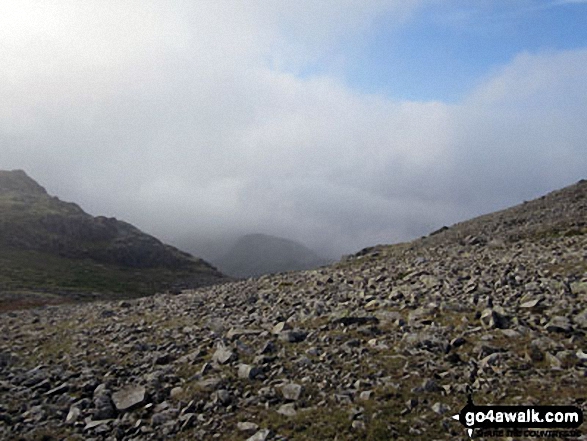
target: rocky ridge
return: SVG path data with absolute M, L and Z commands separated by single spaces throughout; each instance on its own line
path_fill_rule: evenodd
M 410 243 L 369 248 L 330 267 L 234 282 L 170 295 L 88 305 L 70 305 L 2 314 L 0 324 L 0 439 L 138 440 L 167 439 L 285 440 L 336 439 L 398 440 L 419 439 L 469 439 L 460 423 L 449 418 L 463 407 L 470 387 L 476 404 L 565 404 L 587 408 L 587 182 L 583 182 L 516 207 L 456 225 Z

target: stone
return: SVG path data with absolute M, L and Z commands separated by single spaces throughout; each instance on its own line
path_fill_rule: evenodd
M 113 420 L 109 419 L 105 419 L 107 420 L 95 420 L 87 422 L 83 430 L 86 431 L 91 430 L 108 424 Z
M 144 403 L 146 398 L 146 391 L 145 387 L 141 386 L 129 386 L 125 388 L 112 394 L 112 400 L 116 408 L 119 412 L 123 412 L 131 409 Z
M 567 317 L 561 316 L 554 316 L 544 327 L 546 331 L 551 332 L 557 332 L 568 333 L 572 331 L 571 321 Z
M 297 401 L 300 397 L 303 391 L 303 387 L 301 385 L 294 383 L 290 383 L 283 385 L 280 389 L 281 393 L 286 400 Z
M 217 349 L 213 355 L 212 359 L 219 364 L 223 365 L 231 362 L 236 360 L 237 356 L 234 352 L 222 346 L 217 348 Z
M 251 365 L 245 364 L 240 364 L 238 368 L 238 378 L 252 380 L 254 379 L 262 373 L 261 369 L 257 367 Z
M 354 420 L 351 425 L 352 429 L 356 430 L 357 431 L 362 431 L 366 430 L 366 426 L 364 422 L 360 420 Z
M 238 422 L 237 425 L 238 430 L 244 432 L 252 433 L 257 431 L 259 427 L 258 424 L 252 422 L 248 422 L 244 421 L 246 422 Z
M 285 331 L 293 329 L 289 323 L 285 322 L 279 322 L 272 328 L 271 333 L 275 335 L 278 335 Z
M 432 409 L 434 412 L 440 415 L 443 415 L 450 411 L 450 408 L 444 404 L 439 402 L 437 402 L 433 404 Z
M 68 383 L 63 383 L 63 384 L 48 391 L 43 394 L 48 397 L 59 395 L 68 391 L 69 387 Z
M 181 424 L 180 430 L 183 431 L 194 426 L 196 422 L 197 418 L 196 414 L 192 413 L 185 413 L 179 417 L 179 422 L 180 420 Z
M 171 389 L 170 394 L 170 399 L 175 400 L 179 400 L 183 396 L 184 390 L 182 387 L 175 387 Z
M 437 392 L 441 390 L 441 389 L 438 385 L 435 380 L 431 379 L 426 379 L 422 384 L 422 389 L 426 392 L 432 393 L 433 392 Z
M 369 390 L 367 391 L 362 391 L 359 395 L 359 399 L 363 401 L 367 401 L 370 400 L 373 394 L 373 391 Z
M 303 331 L 297 330 L 287 330 L 289 331 L 284 331 L 279 334 L 279 339 L 282 341 L 292 343 L 297 343 L 301 342 L 305 340 L 307 336 L 307 333 Z
M 280 406 L 276 413 L 278 413 L 285 416 L 291 417 L 296 416 L 297 412 L 294 403 L 288 403 Z
M 65 424 L 69 425 L 74 424 L 78 420 L 81 413 L 81 410 L 76 406 L 71 406 L 65 420 Z
M 496 329 L 494 328 L 502 329 L 507 328 L 508 324 L 508 320 L 503 314 L 499 312 L 495 309 L 487 308 L 482 312 L 480 320 L 483 327 L 487 329 Z
M 232 397 L 230 393 L 225 389 L 220 389 L 215 392 L 215 399 L 216 401 L 224 406 L 228 406 L 232 401 Z
M 276 346 L 274 342 L 269 340 L 270 341 L 265 342 L 261 348 L 259 349 L 258 353 L 262 355 L 266 354 L 270 354 L 276 352 L 277 350 Z
M 525 308 L 529 309 L 537 307 L 544 299 L 543 297 L 536 297 L 536 298 L 529 300 L 525 301 L 519 305 L 521 308 Z
M 216 377 L 212 377 L 207 379 L 201 380 L 196 383 L 199 388 L 205 391 L 212 392 L 210 391 L 215 391 L 219 386 L 223 384 L 223 380 L 220 378 Z
M 94 407 L 93 415 L 96 420 L 104 420 L 112 418 L 116 416 L 116 412 L 110 397 L 107 394 L 103 393 L 96 396 L 93 401 Z
M 551 369 L 557 370 L 561 370 L 562 364 L 561 360 L 556 356 L 548 352 L 545 355 L 545 359 L 548 364 L 550 365 Z
M 165 411 L 163 412 L 154 413 L 151 417 L 151 425 L 154 426 L 160 426 L 172 420 L 173 416 L 170 412 Z
M 268 429 L 261 429 L 252 436 L 247 439 L 246 441 L 267 441 L 271 435 L 271 431 Z
M 496 365 L 498 361 L 500 358 L 500 354 L 498 351 L 487 356 L 480 360 L 479 365 L 480 368 L 483 369 Z
M 573 317 L 573 322 L 578 326 L 584 329 L 587 329 L 587 309 L 586 309 L 581 312 Z

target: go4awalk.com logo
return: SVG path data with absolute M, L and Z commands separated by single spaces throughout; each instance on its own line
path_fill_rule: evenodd
M 474 434 L 489 437 L 497 437 L 504 436 L 513 437 L 544 438 L 577 437 L 581 433 L 577 430 L 583 421 L 583 413 L 581 409 L 575 406 L 478 406 L 473 403 L 472 398 L 469 394 L 468 402 L 459 413 L 451 417 L 465 426 L 470 437 Z

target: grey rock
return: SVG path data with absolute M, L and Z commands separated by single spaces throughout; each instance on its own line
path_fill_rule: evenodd
M 578 326 L 584 329 L 587 329 L 587 309 L 586 309 L 581 312 L 573 317 L 573 322 Z
M 272 328 L 271 333 L 275 335 L 278 335 L 285 331 L 289 330 L 293 330 L 290 324 L 286 322 L 281 322 L 279 323 L 278 323 Z
M 100 394 L 95 397 L 93 401 L 94 407 L 93 415 L 96 420 L 104 420 L 112 418 L 116 416 L 116 412 L 113 405 L 110 397 L 106 394 Z
M 544 327 L 546 331 L 551 332 L 562 332 L 567 333 L 572 331 L 571 321 L 567 317 L 561 316 L 554 316 Z
M 307 333 L 303 331 L 297 330 L 287 330 L 289 331 L 284 331 L 279 334 L 279 339 L 286 342 L 293 343 L 297 343 L 301 342 L 305 340 L 307 336 Z
M 220 364 L 226 364 L 236 360 L 237 356 L 234 352 L 226 348 L 221 346 L 220 348 L 219 346 L 213 356 L 213 361 L 214 361 Z
M 112 400 L 116 408 L 119 412 L 123 412 L 131 409 L 144 403 L 146 398 L 146 391 L 145 387 L 141 386 L 130 386 L 123 389 L 112 394 Z
M 67 425 L 73 424 L 77 421 L 81 413 L 81 410 L 76 406 L 71 406 L 65 420 L 65 424 L 69 424 Z
M 259 427 L 258 424 L 251 422 L 238 422 L 237 425 L 238 430 L 243 432 L 252 433 L 257 431 Z
M 261 369 L 257 367 L 245 364 L 240 364 L 238 368 L 238 376 L 239 378 L 251 380 L 254 379 L 262 373 Z
M 450 411 L 450 408 L 443 403 L 437 402 L 433 404 L 432 409 L 434 412 L 440 415 L 443 415 Z
M 276 413 L 278 413 L 285 416 L 291 417 L 296 416 L 297 412 L 295 407 L 295 403 L 288 403 L 280 406 Z
M 230 392 L 225 389 L 218 389 L 214 394 L 215 398 L 215 402 L 216 401 L 224 406 L 228 406 L 232 401 L 232 397 L 230 393 Z
M 183 395 L 184 391 L 185 390 L 181 387 L 175 387 L 171 389 L 170 394 L 170 399 L 174 400 L 178 400 Z
M 356 430 L 357 431 L 362 431 L 366 430 L 366 426 L 364 422 L 360 420 L 354 420 L 351 425 L 352 429 Z
M 221 385 L 224 383 L 222 379 L 217 377 L 213 377 L 211 378 L 205 379 L 197 382 L 197 386 L 201 389 L 205 391 L 210 391 L 208 392 L 214 391 Z
M 261 429 L 252 436 L 247 439 L 246 441 L 267 441 L 271 435 L 271 431 L 268 429 Z
M 300 397 L 303 391 L 303 387 L 301 385 L 294 383 L 290 383 L 282 386 L 280 390 L 283 396 L 286 400 L 297 401 Z
M 482 312 L 480 320 L 483 327 L 487 329 L 494 329 L 496 328 L 503 329 L 508 327 L 508 320 L 505 315 L 499 312 L 495 309 L 487 308 Z
M 359 395 L 359 399 L 363 401 L 367 401 L 370 400 L 373 394 L 373 391 L 369 391 L 362 391 Z

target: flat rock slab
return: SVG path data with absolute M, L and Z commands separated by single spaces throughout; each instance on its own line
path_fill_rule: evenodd
M 128 410 L 145 402 L 145 397 L 146 391 L 143 386 L 130 386 L 112 394 L 112 400 L 117 410 L 121 412 Z

